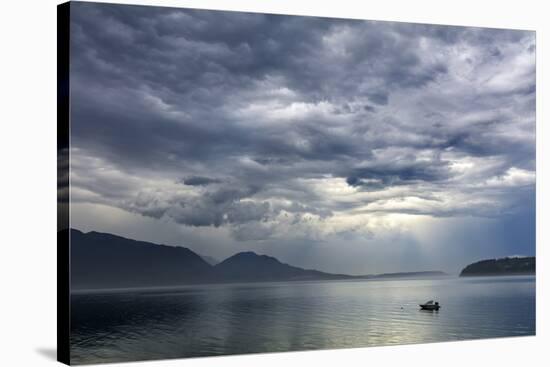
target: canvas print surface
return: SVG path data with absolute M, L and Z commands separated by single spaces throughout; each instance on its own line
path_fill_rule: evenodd
M 72 2 L 59 7 L 59 164 L 60 348 L 64 362 L 75 364 L 393 345 L 530 335 L 535 335 L 535 35 L 533 31 L 481 28 L 190 9 Z

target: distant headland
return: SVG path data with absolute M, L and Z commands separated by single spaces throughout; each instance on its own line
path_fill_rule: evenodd
M 461 271 L 460 275 L 461 277 L 468 276 L 487 276 L 510 275 L 527 275 L 536 273 L 536 257 L 507 257 L 508 258 L 482 260 L 468 265 Z

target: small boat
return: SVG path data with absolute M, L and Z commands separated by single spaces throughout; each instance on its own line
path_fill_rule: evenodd
M 427 302 L 419 305 L 422 310 L 434 310 L 436 311 L 440 309 L 440 307 L 439 302 L 435 302 L 432 300 L 431 300 Z

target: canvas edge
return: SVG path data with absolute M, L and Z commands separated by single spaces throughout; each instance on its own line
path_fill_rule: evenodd
M 70 134 L 69 130 L 70 120 L 70 75 L 69 71 L 70 63 L 70 1 L 57 5 L 57 360 L 62 363 L 70 365 L 70 249 L 69 228 L 70 224 L 69 217 L 70 208 L 69 191 L 69 154 Z

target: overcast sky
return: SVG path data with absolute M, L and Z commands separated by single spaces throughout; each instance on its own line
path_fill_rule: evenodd
M 160 243 L 186 246 L 199 253 L 222 259 L 244 249 L 270 255 L 290 264 L 327 271 L 357 274 L 438 269 L 456 272 L 470 262 L 484 258 L 535 254 L 535 32 L 416 24 L 81 3 L 71 3 L 71 170 L 72 226 L 85 231 L 97 230 Z

